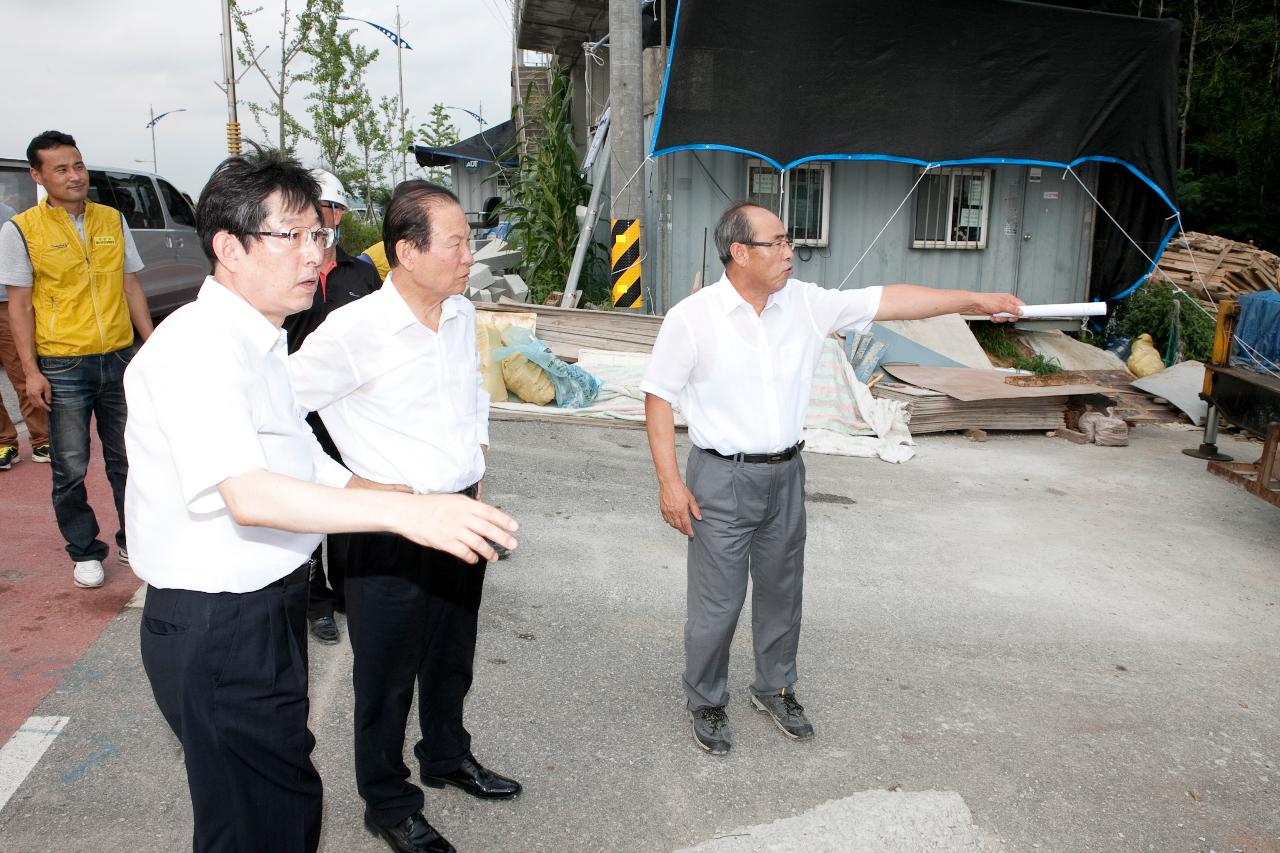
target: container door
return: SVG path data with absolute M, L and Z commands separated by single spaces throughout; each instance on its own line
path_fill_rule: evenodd
M 1029 304 L 1059 303 L 1085 301 L 1087 294 L 1093 203 L 1076 179 L 1061 169 L 1046 167 L 1027 167 L 1021 228 L 1016 295 Z M 1085 183 L 1092 183 L 1096 172 L 1087 163 L 1075 169 Z

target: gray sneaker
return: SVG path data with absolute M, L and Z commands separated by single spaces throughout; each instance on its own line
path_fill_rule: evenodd
M 692 732 L 695 741 L 701 749 L 713 755 L 723 755 L 729 753 L 731 746 L 731 732 L 728 722 L 725 706 L 716 706 L 689 712 L 692 724 Z
M 782 732 L 788 737 L 794 739 L 807 739 L 813 737 L 814 729 L 804 713 L 803 707 L 797 700 L 793 691 L 785 689 L 778 693 L 760 695 L 752 693 L 751 702 L 756 709 L 767 713 Z

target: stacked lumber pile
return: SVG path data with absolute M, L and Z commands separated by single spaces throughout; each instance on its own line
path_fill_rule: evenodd
M 485 304 L 477 303 L 476 308 L 480 311 L 513 312 L 532 312 L 537 314 L 536 335 L 559 357 L 567 361 L 577 361 L 579 349 L 597 349 L 630 352 L 651 352 L 663 317 L 620 312 L 562 308 L 549 306 L 502 303 Z
M 1216 303 L 1222 299 L 1232 299 L 1242 294 L 1266 290 L 1280 291 L 1280 257 L 1250 244 L 1236 242 L 1225 238 L 1194 232 L 1186 232 L 1186 244 L 1180 238 L 1171 241 L 1151 277 L 1157 281 L 1170 280 L 1189 295 L 1197 299 L 1210 313 L 1216 313 Z
M 873 396 L 905 402 L 910 418 L 909 425 L 912 435 L 963 430 L 1052 430 L 1066 428 L 1065 415 L 1069 396 L 1059 396 L 1016 399 L 962 401 L 940 392 L 921 387 L 882 380 L 872 387 Z

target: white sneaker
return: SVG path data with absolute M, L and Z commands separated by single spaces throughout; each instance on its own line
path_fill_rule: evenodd
M 86 588 L 95 588 L 100 587 L 104 584 L 105 575 L 102 564 L 99 560 L 76 561 L 73 573 L 73 581 L 77 587 Z

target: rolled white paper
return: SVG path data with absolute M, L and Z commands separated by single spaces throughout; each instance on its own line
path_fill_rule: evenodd
M 1020 308 L 1020 317 L 1025 318 L 1101 316 L 1106 314 L 1107 302 L 1089 302 L 1085 303 L 1050 304 L 1042 305 L 1025 305 Z M 995 317 L 1011 317 L 1016 316 L 1005 311 L 991 315 Z

